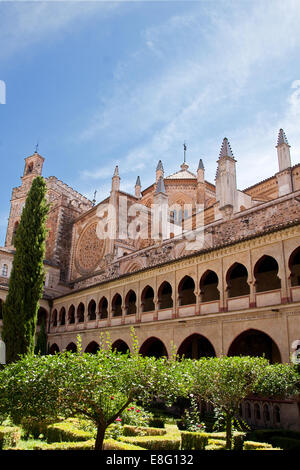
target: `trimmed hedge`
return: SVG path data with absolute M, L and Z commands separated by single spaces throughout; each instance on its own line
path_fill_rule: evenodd
M 8 426 L 0 426 L 0 450 L 3 449 L 10 447 L 16 447 L 16 446 L 19 441 L 21 436 L 21 432 L 20 428 L 16 427 Z
M 123 435 L 126 436 L 155 436 L 164 435 L 167 433 L 166 429 L 147 427 L 140 427 L 136 426 L 124 425 L 123 428 Z
M 237 451 L 243 450 L 243 444 L 247 433 L 235 431 L 232 436 L 233 450 L 239 450 Z M 209 438 L 210 439 L 214 439 L 226 441 L 226 433 L 224 432 L 217 432 L 213 433 L 207 433 Z
M 27 417 L 29 418 L 24 418 L 21 420 L 21 424 L 22 428 L 25 432 L 25 436 L 27 436 L 27 437 L 31 435 L 34 439 L 37 439 L 40 435 L 41 434 L 45 435 L 46 433 L 47 427 L 50 423 L 50 422 L 38 420 L 37 418 L 31 417 Z
M 151 450 L 179 450 L 181 445 L 180 435 L 175 434 L 173 435 L 168 434 L 164 436 L 150 436 L 120 437 L 120 441 L 137 446 L 143 447 L 144 449 Z
M 145 450 L 145 448 L 135 445 L 127 443 L 116 441 L 112 439 L 110 439 L 104 441 L 104 450 Z
M 181 438 L 181 449 L 184 450 L 203 450 L 206 448 L 204 447 L 208 445 L 208 439 L 209 435 L 207 433 L 197 432 L 182 431 L 180 432 Z
M 78 429 L 73 425 L 75 424 L 66 421 L 61 422 L 53 424 L 47 427 L 46 433 L 47 443 L 62 442 L 71 442 L 69 441 L 76 442 L 87 441 L 93 438 L 93 434 L 90 432 Z
M 268 443 L 265 443 L 253 441 L 245 441 L 244 444 L 243 449 L 246 450 L 259 450 L 272 449 L 272 445 Z

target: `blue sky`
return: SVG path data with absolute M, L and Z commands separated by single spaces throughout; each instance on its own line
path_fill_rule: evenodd
M 0 243 L 3 245 L 12 188 L 19 185 L 25 157 L 33 153 L 37 139 L 40 153 L 45 157 L 44 176 L 54 175 L 90 198 L 96 188 L 98 202 L 109 193 L 113 168 L 119 163 L 122 190 L 132 192 L 138 174 L 144 188 L 153 182 L 157 160 L 162 159 L 166 175 L 175 172 L 182 162 L 183 142 L 187 142 L 187 159 L 191 170 L 196 169 L 200 156 L 204 161 L 207 179 L 213 182 L 218 155 L 223 137 L 228 137 L 237 162 L 238 187 L 242 189 L 275 173 L 278 169 L 275 146 L 279 127 L 283 127 L 290 143 L 293 164 L 300 162 L 300 0 L 272 0 L 148 1 L 40 2 L 14 1 L 4 2 L 0 0 L 0 79 L 6 82 L 6 104 L 0 104 L 0 152 L 1 158 L 0 191 Z

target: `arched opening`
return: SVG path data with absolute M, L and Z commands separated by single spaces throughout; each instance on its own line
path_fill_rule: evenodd
M 47 319 L 47 311 L 42 307 L 40 307 L 38 311 L 37 318 L 37 326 L 41 326 L 44 321 L 44 325 L 46 325 Z
M 159 309 L 173 308 L 172 292 L 172 288 L 170 284 L 166 281 L 164 281 L 159 288 L 158 293 L 158 301 Z
M 151 337 L 146 340 L 141 347 L 139 351 L 141 355 L 145 357 L 145 356 L 158 358 L 164 356 L 168 356 L 165 346 L 162 341 L 157 338 L 153 337 Z
M 96 354 L 99 349 L 100 349 L 99 344 L 94 341 L 93 341 L 89 343 L 85 350 L 86 353 L 95 354 Z
M 19 224 L 18 220 L 17 222 L 15 222 L 13 230 L 11 243 L 13 246 L 15 242 L 15 238 Z
M 68 344 L 66 348 L 66 351 L 69 351 L 75 353 L 77 352 L 77 345 L 74 343 L 72 342 Z
M 178 350 L 178 354 L 181 358 L 183 356 L 186 358 L 194 359 L 198 359 L 202 357 L 216 357 L 215 351 L 212 345 L 209 340 L 205 337 L 199 334 L 193 334 L 185 339 L 182 343 Z
M 147 286 L 143 289 L 141 297 L 142 309 L 143 312 L 153 311 L 155 310 L 154 297 L 154 291 L 152 287 L 148 286 Z
M 59 348 L 57 344 L 55 343 L 53 343 L 50 348 L 49 351 L 50 354 L 53 355 L 59 352 Z
M 128 345 L 123 340 L 119 339 L 120 340 L 115 341 L 112 346 L 112 350 L 116 350 L 117 351 L 126 354 L 124 353 L 130 352 Z
M 215 301 L 220 299 L 220 293 L 217 287 L 219 282 L 217 274 L 213 271 L 211 270 L 207 270 L 202 276 L 200 282 L 200 288 L 201 302 L 206 302 Z
M 273 409 L 274 422 L 277 424 L 280 424 L 281 419 L 280 416 L 280 407 L 277 405 L 275 405 Z
M 66 313 L 65 309 L 66 308 L 62 307 L 59 314 L 59 324 L 61 325 L 65 325 Z
M 289 261 L 289 266 L 291 273 L 290 278 L 292 287 L 296 286 L 300 286 L 300 247 L 298 247 L 291 255 Z
M 189 276 L 185 276 L 180 282 L 178 287 L 179 301 L 179 305 L 182 305 L 180 306 L 195 304 L 196 302 L 196 297 L 194 293 L 195 285 L 195 283 L 193 279 Z
M 264 357 L 270 361 L 270 363 L 277 363 L 281 362 L 281 356 L 278 348 L 276 344 L 272 339 L 272 338 L 265 333 L 261 331 L 253 329 L 249 329 L 240 334 L 232 343 L 230 347 L 228 352 L 228 356 L 245 356 Z
M 264 420 L 266 423 L 270 422 L 270 412 L 268 404 L 264 404 L 263 409 L 263 416 Z
M 112 316 L 114 317 L 118 316 L 122 316 L 122 299 L 121 295 L 117 293 L 113 298 L 112 303 Z
M 250 287 L 247 281 L 248 277 L 248 272 L 245 266 L 239 263 L 235 263 L 228 271 L 226 275 L 228 296 L 229 298 L 247 295 L 249 295 L 250 291 Z
M 29 163 L 27 167 L 27 172 L 25 173 L 29 174 L 32 173 L 34 165 L 32 161 L 31 163 Z
M 102 297 L 99 303 L 99 311 L 100 319 L 106 319 L 108 316 L 108 302 L 106 297 Z
M 57 311 L 55 308 L 52 313 L 52 325 L 53 327 L 57 326 Z
M 91 321 L 96 319 L 96 303 L 93 299 L 89 302 L 88 307 L 88 320 L 90 320 Z
M 256 281 L 255 286 L 256 284 L 256 292 L 263 292 L 282 288 L 281 287 L 281 281 L 278 275 L 278 269 L 279 269 L 277 261 L 271 256 L 264 255 L 263 257 L 258 260 L 255 266 L 254 270 L 254 274 Z
M 127 315 L 135 314 L 137 310 L 136 305 L 136 295 L 134 291 L 132 290 L 130 290 L 127 294 L 125 300 L 125 310 Z
M 83 303 L 81 302 L 78 307 L 77 310 L 77 322 L 80 323 L 84 322 L 84 314 L 85 308 Z
M 75 308 L 73 304 L 72 304 L 69 309 L 68 314 L 68 323 L 70 324 L 74 324 L 75 322 Z
M 251 406 L 249 402 L 246 402 L 245 407 L 245 414 L 247 419 L 251 419 L 252 415 L 251 408 Z
M 255 419 L 259 420 L 261 419 L 260 406 L 256 403 L 254 406 L 254 413 Z

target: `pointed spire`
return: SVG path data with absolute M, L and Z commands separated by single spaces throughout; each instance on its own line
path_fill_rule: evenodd
M 223 140 L 219 156 L 220 158 L 228 156 L 229 157 L 234 158 L 230 145 L 230 144 L 227 138 L 225 137 Z
M 281 128 L 279 131 L 277 143 L 276 147 L 277 147 L 282 144 L 286 144 L 289 145 L 287 138 L 283 129 Z
M 163 170 L 163 165 L 161 160 L 160 159 L 157 165 L 156 171 L 161 170 Z
M 114 172 L 113 177 L 118 176 L 119 176 L 119 172 L 118 165 L 116 165 Z
M 204 170 L 204 165 L 202 159 L 200 158 L 198 166 L 198 170 Z
M 136 185 L 137 186 L 141 186 L 140 176 L 138 176 L 136 182 L 135 186 Z
M 165 187 L 163 177 L 161 176 L 158 181 L 156 189 L 156 194 L 161 193 L 165 193 Z

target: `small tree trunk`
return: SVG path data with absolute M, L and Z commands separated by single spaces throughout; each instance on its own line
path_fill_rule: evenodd
M 232 446 L 232 418 L 231 414 L 227 413 L 226 416 L 226 448 L 227 450 L 231 450 Z
M 103 444 L 105 433 L 106 427 L 102 424 L 98 424 L 97 430 L 97 434 L 95 443 L 95 447 L 94 450 L 103 450 Z

